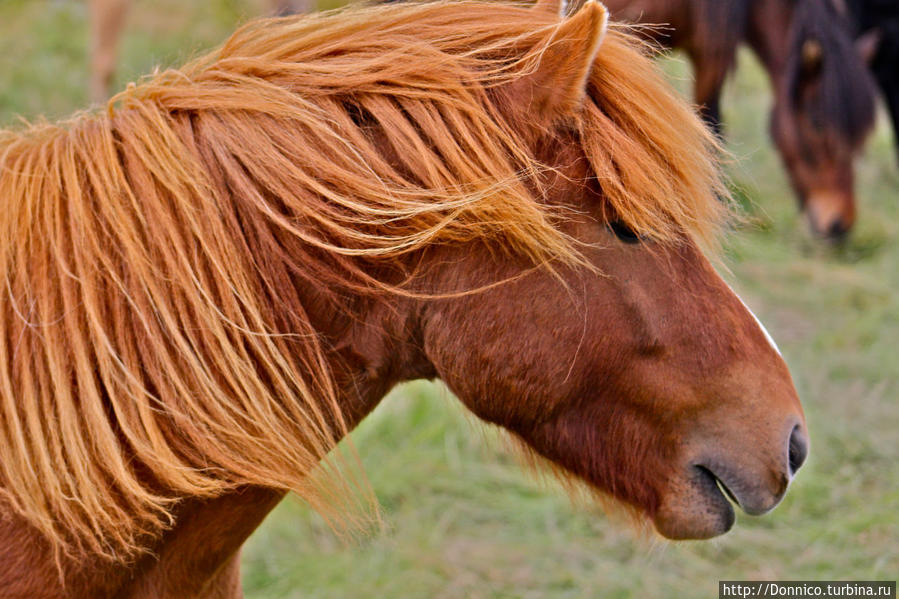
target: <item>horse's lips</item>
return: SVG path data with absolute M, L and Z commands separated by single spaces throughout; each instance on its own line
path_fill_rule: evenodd
M 695 468 L 700 472 L 700 476 L 707 482 L 701 486 L 708 493 L 713 492 L 724 497 L 729 500 L 729 505 L 733 504 L 740 507 L 742 511 L 749 515 L 762 515 L 772 510 L 779 502 L 783 495 L 779 497 L 773 497 L 774 501 L 769 501 L 756 497 L 743 497 L 742 502 L 740 496 L 747 494 L 734 492 L 733 488 L 740 489 L 744 486 L 733 480 L 728 484 L 725 480 L 727 476 L 717 472 L 709 467 L 696 464 Z M 708 483 L 713 482 L 714 490 Z
M 740 505 L 734 494 L 709 468 L 696 464 L 695 468 L 697 475 L 694 479 L 696 485 L 709 501 L 709 507 L 720 510 L 724 519 L 732 524 L 735 518 L 735 512 L 733 504 Z
M 703 466 L 697 466 L 704 476 L 710 477 L 714 483 L 719 493 L 723 494 L 732 503 L 742 507 L 739 501 L 729 487 L 713 472 L 709 469 Z

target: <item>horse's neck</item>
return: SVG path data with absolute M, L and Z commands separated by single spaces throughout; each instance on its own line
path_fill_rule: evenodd
M 210 501 L 188 501 L 178 514 L 176 526 L 165 534 L 154 552 L 156 556 L 145 560 L 136 571 L 134 581 L 116 595 L 136 599 L 171 597 L 240 598 L 238 551 L 242 544 L 282 498 L 283 492 L 257 488 L 248 488 Z M 331 361 L 346 422 L 351 429 L 369 413 L 392 386 L 402 380 L 432 375 L 416 351 L 414 318 L 404 308 L 376 303 L 366 309 L 359 309 L 360 317 L 347 324 L 339 318 L 324 316 L 314 324 L 333 342 Z M 328 312 L 311 310 L 311 314 Z
M 50 547 L 40 535 L 23 521 L 0 512 L 0 575 L 0 587 L 3 597 L 37 599 L 85 598 L 100 599 L 201 598 L 229 599 L 241 597 L 239 581 L 239 549 L 246 539 L 284 495 L 279 491 L 255 488 L 247 488 L 210 500 L 186 500 L 179 510 L 176 525 L 149 548 L 150 552 L 130 567 L 87 559 L 79 563 L 63 561 L 65 583 L 61 581 Z
M 153 556 L 145 557 L 134 571 L 131 580 L 114 595 L 131 599 L 209 597 L 222 599 L 242 596 L 239 581 L 239 550 L 243 543 L 281 499 L 284 492 L 258 488 L 247 488 L 212 500 L 204 501 L 188 501 L 179 512 L 176 526 L 165 534 Z
M 790 32 L 794 11 L 792 3 L 785 0 L 755 0 L 751 6 L 747 32 L 747 42 L 759 59 L 767 72 L 772 83 L 776 87 L 782 79 L 789 50 Z

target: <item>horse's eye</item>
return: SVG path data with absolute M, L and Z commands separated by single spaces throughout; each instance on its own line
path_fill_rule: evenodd
M 641 242 L 641 237 L 629 227 L 620 221 L 610 221 L 608 226 L 618 239 L 625 243 L 634 244 Z

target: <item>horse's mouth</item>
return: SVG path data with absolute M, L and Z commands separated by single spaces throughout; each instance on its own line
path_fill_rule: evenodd
M 726 469 L 718 468 L 702 465 L 694 465 L 699 483 L 704 493 L 717 495 L 716 500 L 722 496 L 729 500 L 727 507 L 733 512 L 733 504 L 738 505 L 747 515 L 761 515 L 770 511 L 780 502 L 786 490 L 786 484 L 780 493 L 773 494 L 745 484 Z M 721 501 L 714 501 L 717 505 Z
M 736 517 L 733 505 L 740 505 L 739 501 L 729 487 L 710 469 L 704 466 L 697 465 L 693 467 L 694 471 L 693 482 L 699 495 L 703 500 L 705 510 L 712 513 L 721 524 L 721 530 L 716 532 L 721 535 L 732 527 Z
M 703 493 L 707 495 L 711 495 L 710 499 L 717 505 L 725 505 L 730 512 L 729 520 L 734 518 L 732 503 L 740 507 L 740 502 L 728 486 L 711 470 L 705 466 L 697 465 L 693 467 L 697 470 L 697 483 Z M 721 497 L 726 497 L 731 502 L 720 502 Z
M 770 511 L 782 498 L 786 489 L 786 479 L 782 484 L 771 479 L 748 477 L 742 472 L 714 462 L 690 465 L 683 478 L 673 480 L 659 510 L 653 518 L 657 531 L 669 539 L 705 539 L 721 535 L 729 531 L 735 523 L 736 516 L 734 506 L 739 506 L 742 511 L 750 515 L 759 515 Z

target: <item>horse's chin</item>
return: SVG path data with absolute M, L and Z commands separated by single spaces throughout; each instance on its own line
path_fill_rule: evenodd
M 688 476 L 670 485 L 653 520 L 656 530 L 665 537 L 673 540 L 706 539 L 722 535 L 731 529 L 735 521 L 735 510 L 725 494 L 730 493 L 709 470 L 701 467 L 694 467 Z

